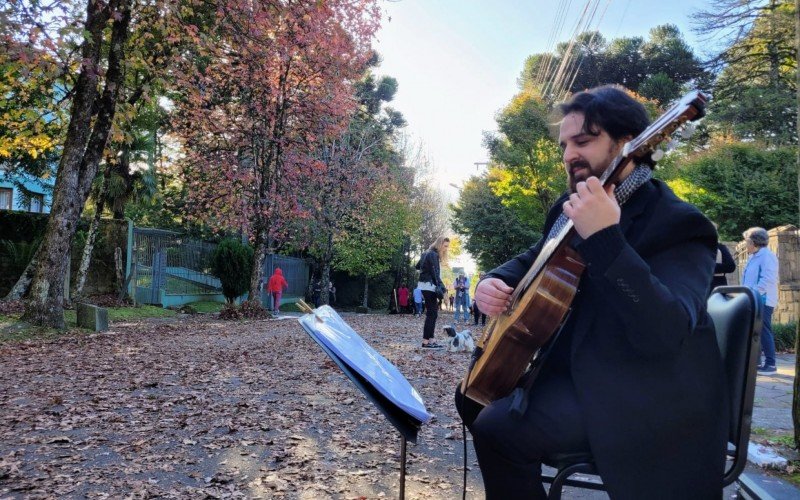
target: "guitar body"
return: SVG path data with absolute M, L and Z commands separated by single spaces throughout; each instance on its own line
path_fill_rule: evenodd
M 537 353 L 559 329 L 577 292 L 578 284 L 585 266 L 576 251 L 563 242 L 555 251 L 547 263 L 529 280 L 523 279 L 513 295 L 517 297 L 509 311 L 491 322 L 482 340 L 483 352 L 469 372 L 469 378 L 465 380 L 464 394 L 480 404 L 486 405 L 511 393 Z

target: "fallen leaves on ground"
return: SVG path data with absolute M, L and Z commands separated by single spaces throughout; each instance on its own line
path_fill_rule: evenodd
M 0 345 L 0 496 L 114 498 L 393 498 L 399 493 L 401 438 L 384 416 L 354 387 L 294 320 L 217 321 L 205 316 L 115 324 L 109 332 Z M 436 418 L 420 430 L 418 444 L 408 446 L 406 493 L 409 498 L 455 498 L 461 495 L 463 447 L 460 426 L 452 401 L 454 388 L 466 369 L 469 355 L 420 349 L 422 320 L 411 316 L 345 315 L 345 320 L 409 379 Z M 482 498 L 481 482 L 471 446 L 468 498 Z M 448 318 L 440 318 L 437 333 Z

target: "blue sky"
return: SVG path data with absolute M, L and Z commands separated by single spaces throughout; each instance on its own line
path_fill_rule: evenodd
M 406 130 L 415 141 L 421 142 L 436 168 L 438 182 L 452 198 L 458 194 L 450 183 L 460 184 L 476 171 L 475 162 L 486 161 L 487 155 L 481 144 L 483 131 L 495 129 L 494 114 L 508 103 L 517 90 L 516 82 L 527 56 L 546 51 L 559 4 L 558 0 L 383 0 L 384 18 L 375 45 L 384 60 L 376 72 L 398 78 L 399 89 L 392 106 L 402 112 L 409 124 Z M 660 24 L 672 23 L 678 26 L 689 44 L 697 50 L 697 37 L 691 31 L 690 16 L 702 3 L 694 0 L 600 0 L 600 12 L 607 6 L 603 21 L 597 26 L 606 39 L 628 36 L 647 36 L 649 29 Z M 558 42 L 569 40 L 586 0 L 566 0 L 571 4 Z

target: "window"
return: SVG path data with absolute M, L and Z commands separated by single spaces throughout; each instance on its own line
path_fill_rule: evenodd
M 0 188 L 0 209 L 5 210 L 11 210 L 12 208 L 13 189 L 7 188 Z
M 30 212 L 41 213 L 44 207 L 44 202 L 43 195 L 30 195 Z

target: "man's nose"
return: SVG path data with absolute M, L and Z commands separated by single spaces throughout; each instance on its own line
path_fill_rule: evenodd
M 575 160 L 579 158 L 576 152 L 576 149 L 570 146 L 566 146 L 563 152 L 563 159 L 564 163 L 568 165 Z

